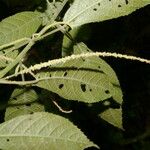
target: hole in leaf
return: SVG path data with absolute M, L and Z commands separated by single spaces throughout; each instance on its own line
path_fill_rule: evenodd
M 65 71 L 64 76 L 67 76 L 68 73 L 66 72 Z
M 31 104 L 29 102 L 28 104 L 24 104 L 27 106 L 31 106 Z
M 100 3 L 98 3 L 98 6 L 100 6 Z
M 7 143 L 8 142 L 11 140 L 7 139 Z
M 59 87 L 59 89 L 62 89 L 64 85 L 65 84 L 60 84 Z
M 84 60 L 86 59 L 82 58 L 81 57 L 82 61 L 86 61 Z
M 13 100 L 17 100 L 16 96 L 15 98 L 14 96 Z
M 97 8 L 92 9 L 95 11 L 97 11 Z
M 81 89 L 84 93 L 86 90 L 86 84 L 81 84 Z
M 92 92 L 92 89 L 90 89 L 90 92 Z
M 126 5 L 130 2 L 127 0 L 125 0 Z
M 30 114 L 33 114 L 35 112 L 30 112 Z
M 105 91 L 106 94 L 110 94 L 110 91 L 108 90 Z
M 118 5 L 119 8 L 123 6 L 119 5 Z
M 5 51 L 2 50 L 2 53 L 5 54 Z

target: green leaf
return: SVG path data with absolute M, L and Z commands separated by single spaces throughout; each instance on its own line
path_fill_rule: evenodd
M 34 12 L 23 12 L 16 14 L 7 18 L 0 22 L 0 45 L 6 44 L 22 38 L 27 38 L 31 37 L 33 33 L 35 33 L 40 26 L 42 22 L 41 16 L 40 13 Z
M 34 102 L 38 100 L 38 96 L 37 94 L 33 89 L 29 88 L 16 88 L 12 94 L 8 103 L 8 105 L 19 105 L 23 104 L 30 103 Z
M 16 105 L 7 107 L 5 114 L 5 121 L 7 121 L 21 115 L 30 114 L 32 114 L 36 112 L 40 112 L 44 111 L 44 105 L 43 105 L 39 103 L 35 102 L 33 103 L 28 103 L 24 105 Z
M 90 29 L 89 25 L 84 25 L 79 27 L 72 29 L 74 30 L 71 30 L 67 33 L 69 37 L 69 38 L 65 35 L 64 35 L 62 47 L 62 55 L 63 57 L 71 55 L 73 52 L 73 46 L 76 45 L 81 42 L 85 42 L 88 41 L 89 38 L 91 34 L 91 27 Z
M 150 4 L 150 0 L 85 0 L 74 0 L 74 2 L 73 4 L 66 13 L 64 17 L 64 22 L 65 22 L 69 23 L 72 28 L 85 24 L 93 22 L 98 22 L 123 16 L 127 15 L 138 9 Z
M 103 112 L 100 114 L 99 115 L 100 117 L 114 126 L 119 128 L 122 129 L 123 129 L 122 122 L 122 109 L 120 108 L 121 109 L 116 109 L 110 108 L 108 109 L 107 109 Z
M 36 92 L 31 88 L 16 88 L 13 92 L 11 96 L 9 101 L 8 102 L 8 107 L 6 108 L 5 117 L 5 121 L 6 121 L 18 116 L 27 114 L 31 114 L 35 112 L 45 111 L 44 110 L 44 106 L 42 104 L 38 103 L 38 98 L 39 98 Z
M 81 43 L 76 43 L 78 44 L 74 45 L 74 54 L 78 54 L 92 52 L 92 50 L 90 50 L 83 42 L 79 42 Z
M 39 70 L 35 77 L 40 80 L 36 83 L 34 85 L 48 90 L 58 94 L 62 97 L 69 100 L 76 100 L 84 102 L 91 103 L 102 101 L 111 97 L 119 103 L 122 103 L 122 93 L 121 91 L 119 82 L 115 73 L 111 67 L 103 60 L 97 56 L 85 57 L 81 56 L 83 57 L 78 57 L 75 59 L 68 59 L 59 63 L 55 64 L 52 64 L 43 71 Z M 88 55 L 83 55 L 86 56 Z
M 67 2 L 66 0 L 57 1 L 56 0 L 54 4 L 54 2 L 51 2 L 48 0 L 49 2 L 50 3 L 46 3 L 46 10 L 44 7 L 45 10 L 43 14 L 44 16 L 43 21 L 43 25 L 45 25 L 49 23 L 53 23 L 56 19 L 60 13 Z
M 61 150 L 70 150 L 70 148 L 73 150 L 81 150 L 88 147 L 93 146 L 97 147 L 96 146 L 96 145 L 89 141 L 83 133 L 75 126 L 69 121 L 63 117 L 52 114 L 42 112 L 40 113 L 36 113 L 32 115 L 25 115 L 18 117 L 15 118 L 0 125 L 0 149 L 14 150 L 18 150 L 22 149 L 27 150 L 34 150 L 32 149 L 41 150 L 57 150 L 61 148 Z
M 19 51 L 17 50 L 13 50 L 13 51 L 9 49 L 5 49 L 7 50 L 1 50 L 0 53 L 0 69 L 7 66 L 9 62 L 10 63 L 14 61 L 14 60 L 18 55 Z M 3 58 L 5 57 L 8 59 Z

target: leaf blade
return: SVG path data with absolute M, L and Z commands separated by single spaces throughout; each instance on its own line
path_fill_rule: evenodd
M 27 11 L 28 12 L 24 12 L 18 13 L 5 19 L 0 22 L 0 45 L 3 45 L 14 41 L 22 38 L 31 37 L 32 34 L 35 33 L 41 24 L 42 22 L 40 13 Z
M 40 150 L 42 147 L 42 150 L 46 150 L 51 149 L 56 150 L 60 148 L 61 146 L 62 150 L 66 150 L 71 147 L 75 150 L 79 150 L 92 146 L 96 146 L 96 145 L 89 141 L 83 133 L 75 126 L 69 121 L 66 119 L 62 117 L 52 114 L 46 113 L 42 112 L 44 113 L 36 113 L 32 115 L 25 115 L 18 117 L 15 118 L 0 125 L 0 148 L 16 150 L 22 149 L 26 150 L 35 149 Z
M 150 1 L 146 0 L 134 0 L 130 1 L 116 0 L 109 1 L 101 0 L 85 0 L 87 1 L 81 0 L 75 0 L 73 4 L 69 9 L 65 15 L 64 18 L 64 22 L 68 22 L 72 28 L 85 24 L 93 22 L 98 22 L 115 18 L 119 18 L 118 17 L 127 15 L 137 10 L 138 9 L 150 4 Z
M 47 67 L 46 71 L 39 71 L 36 75 L 37 79 L 39 80 L 37 84 L 36 82 L 34 85 L 48 90 L 58 94 L 66 99 L 71 100 L 76 100 L 89 103 L 92 103 L 104 100 L 113 97 L 117 102 L 121 104 L 122 102 L 122 93 L 121 91 L 119 82 L 115 73 L 113 70 L 107 63 L 97 56 L 93 56 L 88 58 L 86 54 L 85 57 L 78 57 L 75 59 L 67 59 L 66 61 L 56 64 L 51 64 L 50 67 Z

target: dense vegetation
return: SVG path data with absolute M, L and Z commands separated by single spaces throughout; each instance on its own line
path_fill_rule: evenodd
M 0 0 L 0 7 L 0 92 L 0 149 L 9 150 L 32 149 L 55 150 L 59 149 L 70 150 L 95 149 L 110 150 L 149 150 L 150 146 L 149 135 L 150 137 L 150 101 L 150 75 L 149 58 L 150 24 L 149 20 L 150 14 L 149 0 L 78 0 L 17 0 Z

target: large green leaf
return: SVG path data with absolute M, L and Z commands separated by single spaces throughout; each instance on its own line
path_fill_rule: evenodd
M 0 149 L 15 150 L 21 150 L 19 149 L 28 150 L 60 150 L 58 149 L 65 150 L 70 150 L 70 148 L 73 150 L 81 150 L 88 147 L 92 146 L 96 146 L 96 145 L 89 141 L 83 133 L 75 126 L 69 121 L 66 119 L 62 117 L 52 114 L 42 112 L 40 113 L 36 113 L 32 115 L 25 115 L 18 117 L 15 118 L 0 125 Z
M 122 93 L 121 91 L 119 82 L 115 73 L 111 67 L 103 60 L 97 56 L 88 57 L 84 57 L 88 55 L 83 55 L 82 57 L 78 57 L 75 59 L 65 59 L 67 60 L 56 64 L 52 64 L 43 71 L 41 70 L 40 69 L 36 75 L 36 77 L 40 80 L 35 84 L 34 85 L 48 90 L 56 93 L 60 95 L 60 96 L 70 100 L 76 100 L 84 102 L 91 103 L 95 102 L 102 101 L 111 97 L 119 103 L 122 103 Z
M 87 23 L 96 22 L 102 21 L 127 15 L 138 9 L 150 4 L 150 0 L 74 0 L 74 3 L 66 13 L 64 17 L 64 22 L 65 22 L 69 23 L 72 28 L 82 25 Z
M 42 22 L 41 15 L 40 13 L 34 12 L 22 12 L 15 15 L 9 17 L 5 19 L 1 22 L 0 23 L 0 45 L 6 44 L 22 38 L 29 37 L 31 37 L 32 34 L 35 33 L 40 26 Z

